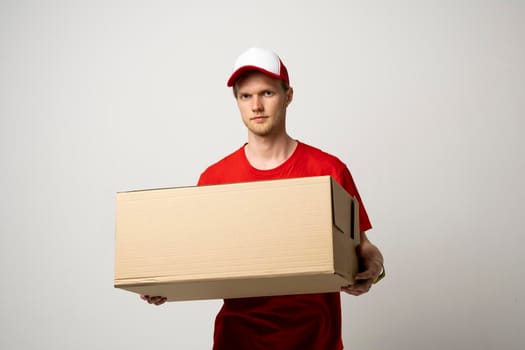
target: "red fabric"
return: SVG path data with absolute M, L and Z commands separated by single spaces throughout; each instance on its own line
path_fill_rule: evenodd
M 226 299 L 215 320 L 214 350 L 250 349 L 255 350 L 259 349 L 286 350 L 298 349 L 305 350 L 334 350 L 343 348 L 341 333 L 341 309 L 339 293 L 301 295 L 234 299 Z M 206 169 L 199 179 L 199 185 L 206 185 L 300 177 L 330 175 L 337 181 L 352 195 L 358 198 L 360 205 L 360 230 L 365 231 L 372 227 L 348 168 L 339 159 L 320 150 L 300 142 L 289 159 L 276 168 L 268 170 L 258 170 L 250 165 L 245 155 L 243 147 Z

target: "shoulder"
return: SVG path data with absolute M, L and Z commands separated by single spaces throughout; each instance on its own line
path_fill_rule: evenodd
M 343 162 L 336 156 L 326 152 L 320 149 L 304 143 L 300 143 L 301 150 L 301 154 L 304 162 L 308 164 L 314 165 L 324 170 L 329 170 L 337 172 L 341 171 L 346 168 L 346 164 Z
M 222 180 L 223 176 L 227 170 L 235 169 L 237 167 L 243 162 L 243 151 L 244 145 L 228 155 L 216 162 L 207 167 L 204 171 L 200 176 L 198 184 L 200 185 L 215 184 L 223 182 Z

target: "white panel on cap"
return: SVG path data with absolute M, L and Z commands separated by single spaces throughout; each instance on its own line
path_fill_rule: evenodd
M 274 53 L 270 51 L 262 49 L 256 48 L 252 48 L 248 50 L 237 59 L 234 70 L 244 66 L 256 66 L 275 74 L 278 75 L 280 74 L 280 62 L 278 56 Z

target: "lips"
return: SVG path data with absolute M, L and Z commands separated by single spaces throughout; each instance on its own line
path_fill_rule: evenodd
M 259 122 L 263 121 L 269 117 L 266 116 L 255 116 L 250 119 L 250 120 L 254 121 Z

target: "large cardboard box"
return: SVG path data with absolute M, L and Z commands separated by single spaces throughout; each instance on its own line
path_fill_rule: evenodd
M 141 294 L 166 296 L 170 301 L 295 294 L 339 291 L 342 286 L 352 284 L 357 268 L 355 248 L 359 241 L 358 202 L 329 176 L 314 177 L 206 186 L 135 191 L 118 193 L 116 197 L 116 229 L 114 286 Z

